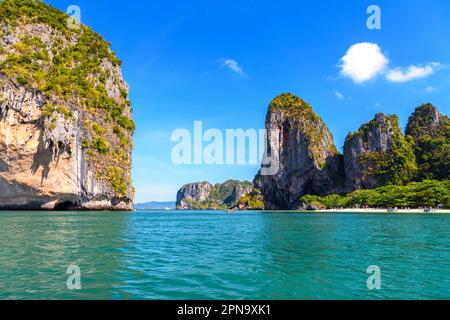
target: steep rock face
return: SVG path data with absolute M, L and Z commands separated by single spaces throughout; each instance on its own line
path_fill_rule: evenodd
M 208 209 L 212 210 L 225 209 L 236 206 L 241 198 L 247 195 L 253 191 L 253 187 L 251 183 L 247 181 L 242 182 L 234 180 L 229 180 L 221 184 L 212 185 L 208 182 L 203 182 L 188 184 L 184 186 L 178 191 L 177 198 L 177 208 L 180 210 L 193 210 L 191 209 L 202 210 Z
M 198 183 L 194 183 L 185 185 L 178 191 L 177 196 L 177 200 L 176 205 L 177 209 L 181 210 L 185 210 L 194 209 L 195 203 L 205 202 L 209 197 L 212 189 L 212 185 L 208 182 L 200 182 Z
M 396 184 L 400 184 L 405 183 L 411 180 L 416 170 L 415 158 L 412 152 L 412 143 L 411 139 L 406 139 L 399 128 L 398 119 L 396 115 L 388 116 L 378 113 L 372 121 L 364 125 L 356 132 L 347 136 L 344 148 L 344 163 L 346 178 L 346 188 L 348 192 L 360 189 L 372 189 L 389 183 Z
M 68 30 L 66 23 L 68 17 L 63 13 L 41 2 L 28 0 L 5 0 L 0 3 L 0 204 L 0 209 L 49 209 L 128 210 L 132 208 L 133 191 L 130 170 L 134 124 L 131 119 L 130 103 L 127 98 L 128 88 L 122 77 L 119 61 L 111 51 L 106 41 L 85 26 L 75 30 Z
M 429 179 L 435 179 L 442 180 L 450 178 L 450 119 L 446 116 L 441 114 L 436 107 L 429 103 L 418 107 L 409 119 L 406 130 L 406 134 L 412 137 L 416 143 L 414 149 L 418 166 L 419 167 L 418 180 Z
M 227 200 L 226 198 L 226 202 L 232 204 L 237 204 L 240 200 L 241 199 L 246 196 L 253 192 L 254 188 L 250 185 L 247 184 L 243 185 L 236 185 L 233 189 L 233 191 L 231 195 Z
M 267 139 L 266 144 L 266 156 L 271 159 L 270 167 L 279 169 L 265 174 L 263 168 L 255 179 L 255 185 L 264 195 L 266 209 L 295 209 L 300 205 L 299 201 L 300 197 L 306 194 L 324 195 L 340 191 L 342 182 L 342 160 L 334 144 L 332 135 L 321 118 L 314 113 L 310 105 L 292 94 L 282 94 L 274 99 L 270 105 L 266 120 Z

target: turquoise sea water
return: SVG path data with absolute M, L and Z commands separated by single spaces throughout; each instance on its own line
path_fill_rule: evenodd
M 0 299 L 395 299 L 433 299 L 450 299 L 450 215 L 401 215 L 248 213 L 244 212 L 233 215 L 210 212 L 67 213 L 29 212 L 0 212 Z M 82 290 L 68 291 L 66 269 L 71 263 L 80 267 Z M 366 283 L 368 275 L 366 271 L 369 265 L 380 266 L 382 288 L 378 291 L 368 291 Z

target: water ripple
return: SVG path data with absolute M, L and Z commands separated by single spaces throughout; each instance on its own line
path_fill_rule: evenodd
M 450 267 L 450 215 L 362 215 L 352 214 L 330 215 L 271 213 L 241 213 L 234 215 L 210 212 L 175 212 L 101 213 L 5 213 L 0 213 L 0 298 L 7 299 L 414 299 L 450 299 L 450 275 L 446 272 Z M 66 269 L 71 264 L 79 265 L 82 272 L 82 290 L 71 291 L 66 288 Z M 368 265 L 378 265 L 382 271 L 382 291 L 369 291 L 366 286 Z

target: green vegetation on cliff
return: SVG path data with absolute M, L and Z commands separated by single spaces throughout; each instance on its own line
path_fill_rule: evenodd
M 47 100 L 42 114 L 47 118 L 44 122 L 48 130 L 53 130 L 57 119 L 62 117 L 66 120 L 73 120 L 75 112 L 81 113 L 83 137 L 82 146 L 86 151 L 90 164 L 100 179 L 107 179 L 118 196 L 126 196 L 132 188 L 130 174 L 132 143 L 132 138 L 135 126 L 131 116 L 131 104 L 128 98 L 128 88 L 122 77 L 120 69 L 121 62 L 111 50 L 108 42 L 89 28 L 83 25 L 78 28 L 68 28 L 68 15 L 40 1 L 26 0 L 2 0 L 0 4 L 0 73 L 19 84 L 42 93 Z
M 311 121 L 317 121 L 321 118 L 315 114 L 310 104 L 306 102 L 299 97 L 290 93 L 283 93 L 276 97 L 272 100 L 269 107 L 270 111 L 274 111 L 277 110 L 285 112 L 291 116 L 302 117 L 306 118 Z
M 448 179 L 450 174 L 450 119 L 446 116 L 439 114 L 438 110 L 431 104 L 424 104 L 416 109 L 409 119 L 406 131 L 406 134 L 414 138 L 415 144 L 415 154 L 419 168 L 417 180 L 430 179 Z
M 388 145 L 387 150 L 370 150 L 360 155 L 358 160 L 365 171 L 365 175 L 372 175 L 376 178 L 378 186 L 393 185 L 403 185 L 412 181 L 417 172 L 417 166 L 414 151 L 414 141 L 410 136 L 405 137 L 400 128 L 399 123 L 399 118 L 395 115 L 385 115 L 379 112 L 372 121 L 361 126 L 358 131 L 348 136 L 345 143 L 345 149 L 354 139 L 358 138 L 362 139 L 363 145 L 367 145 L 370 138 L 374 139 L 373 134 L 377 129 L 381 129 L 380 136 L 375 143 Z
M 210 191 L 206 200 L 202 201 L 197 200 L 189 194 L 184 195 L 189 197 L 181 200 L 188 204 L 190 209 L 199 210 L 225 210 L 231 207 L 235 207 L 239 202 L 242 196 L 247 194 L 253 190 L 253 186 L 251 182 L 247 181 L 229 180 L 221 184 L 216 184 L 212 186 Z M 196 184 L 210 184 L 207 182 L 202 182 Z M 196 185 L 195 183 L 190 185 Z
M 252 183 L 248 181 L 229 180 L 221 184 L 214 185 L 211 191 L 209 199 L 213 201 L 222 202 L 227 205 L 233 205 L 236 200 L 233 193 L 236 191 L 236 188 L 240 188 L 241 190 L 248 189 L 252 189 Z
M 239 200 L 239 207 L 246 210 L 264 210 L 265 206 L 264 202 L 264 198 L 260 191 L 259 190 L 255 190 L 255 191 L 247 195 L 246 195 Z
M 188 199 L 184 201 L 190 206 L 188 207 L 192 210 L 226 210 L 230 207 L 228 205 L 220 202 L 220 201 L 215 200 L 197 201 L 192 199 Z
M 237 197 L 233 195 L 236 184 L 232 181 L 219 185 L 212 186 L 207 200 L 201 202 L 190 199 L 185 200 L 194 209 L 224 209 L 237 206 L 241 209 L 297 209 L 300 203 L 314 208 L 371 207 L 436 207 L 440 205 L 450 208 L 450 119 L 440 114 L 434 107 L 429 104 L 419 107 L 410 119 L 405 136 L 400 128 L 399 118 L 395 115 L 376 114 L 373 120 L 363 125 L 354 133 L 348 135 L 345 142 L 345 154 L 341 155 L 336 151 L 332 137 L 322 119 L 314 113 L 310 105 L 295 95 L 287 93 L 275 98 L 270 104 L 266 122 L 267 129 L 279 128 L 284 138 L 270 146 L 272 151 L 287 159 L 276 175 L 263 176 L 259 174 L 255 177 L 253 189 L 249 182 L 249 191 Z M 321 157 L 325 166 L 319 168 L 320 173 L 332 182 L 332 188 L 322 190 L 311 188 L 312 184 L 321 181 L 322 175 L 307 175 L 312 171 L 310 164 L 299 174 L 302 168 L 296 167 L 306 155 L 317 160 L 318 154 L 325 150 Z M 321 197 L 316 195 L 329 195 Z
M 322 118 L 316 114 L 310 104 L 309 104 L 294 94 L 288 93 L 283 93 L 272 100 L 269 106 L 269 115 L 274 112 L 280 112 L 289 118 L 296 122 L 297 127 L 303 134 L 309 143 L 309 151 L 312 157 L 314 157 L 317 162 L 323 170 L 327 164 L 327 159 L 322 156 L 327 153 L 337 155 L 339 153 L 333 142 L 333 136 L 326 126 Z M 325 138 L 329 138 L 329 143 L 323 143 Z M 323 150 L 325 144 L 329 150 Z
M 425 207 L 436 207 L 440 205 L 450 209 L 450 180 L 439 181 L 435 180 L 423 180 L 425 181 L 411 183 L 404 186 L 397 186 L 391 185 L 369 190 L 358 190 L 346 196 L 336 195 L 331 195 L 323 197 L 308 195 L 301 198 L 301 202 L 307 206 L 311 206 L 320 209 L 329 209 L 361 207 L 381 208 L 396 207 L 408 207 L 412 208 Z

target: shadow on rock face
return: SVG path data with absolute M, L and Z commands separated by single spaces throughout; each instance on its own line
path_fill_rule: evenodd
M 12 182 L 0 177 L 0 210 L 62 210 L 75 209 L 79 208 L 81 204 L 81 200 L 77 195 L 64 193 L 58 194 L 48 194 L 44 195 L 37 189 L 22 183 Z
M 5 161 L 0 159 L 0 172 L 7 172 L 9 169 L 9 165 Z
M 40 131 L 39 143 L 37 152 L 33 155 L 33 163 L 31 169 L 32 174 L 36 174 L 36 173 L 42 166 L 41 186 L 44 180 L 48 179 L 49 173 L 50 173 L 51 165 L 54 160 L 54 149 L 51 143 L 45 142 L 43 130 Z M 61 153 L 59 152 L 58 159 Z
M 36 189 L 21 183 L 14 182 L 8 181 L 0 176 L 0 209 L 12 210 L 19 209 L 28 209 L 26 210 L 40 209 L 41 205 L 46 202 L 52 199 L 49 197 L 41 197 Z

